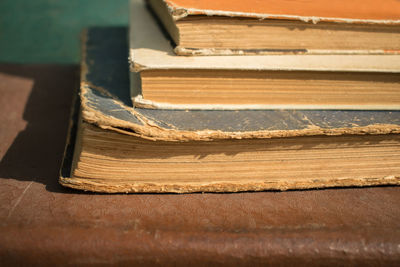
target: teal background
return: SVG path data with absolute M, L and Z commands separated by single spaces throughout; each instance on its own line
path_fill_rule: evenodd
M 75 64 L 79 63 L 80 57 L 80 33 L 85 27 L 92 26 L 115 26 L 128 25 L 129 15 L 128 0 L 0 0 L 0 62 L 17 63 L 52 63 Z

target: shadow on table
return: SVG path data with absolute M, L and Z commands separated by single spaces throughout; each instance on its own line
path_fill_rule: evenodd
M 33 83 L 28 100 L 26 102 L 23 114 L 16 114 L 21 118 L 18 120 L 25 120 L 27 124 L 25 129 L 18 133 L 1 160 L 0 165 L 0 177 L 4 179 L 14 179 L 22 181 L 32 181 L 44 184 L 47 190 L 54 192 L 72 192 L 72 190 L 66 189 L 58 184 L 59 170 L 61 164 L 68 126 L 73 93 L 79 85 L 79 67 L 75 65 L 26 65 L 2 64 L 0 67 L 0 73 L 18 77 L 32 79 Z M 6 93 L 0 91 L 2 97 L 7 97 L 14 93 L 13 100 L 18 99 L 18 95 L 19 91 L 30 90 L 26 88 L 15 88 L 15 90 L 7 90 Z M 7 125 L 2 125 L 2 131 L 7 131 Z M 7 82 L 3 80 L 3 85 L 7 87 Z M 25 103 L 17 103 L 16 104 L 22 105 Z M 3 114 L 6 116 L 12 116 L 7 114 Z

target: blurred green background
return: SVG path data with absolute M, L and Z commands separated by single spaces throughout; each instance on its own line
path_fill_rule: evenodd
M 128 25 L 129 9 L 129 5 L 128 0 L 0 0 L 0 62 L 17 63 L 57 63 L 74 64 L 79 63 L 80 55 L 80 33 L 85 27 L 94 26 L 115 26 Z

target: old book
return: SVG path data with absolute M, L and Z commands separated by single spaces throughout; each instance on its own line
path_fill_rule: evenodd
M 209 111 L 155 110 L 130 107 L 129 91 L 129 77 L 125 28 L 94 28 L 87 31 L 83 54 L 80 100 L 77 105 L 59 182 L 67 187 L 100 192 L 196 192 L 200 191 L 221 192 L 300 189 L 345 186 L 395 185 L 400 183 L 400 111 L 355 111 L 273 110 Z
M 132 16 L 130 38 L 130 57 L 132 74 L 132 100 L 136 107 L 160 109 L 301 109 L 361 109 L 394 110 L 400 108 L 400 55 L 272 55 L 187 57 L 174 55 L 172 46 L 146 8 L 143 1 L 132 1 Z
M 400 48 L 400 2 L 395 0 L 378 1 L 370 0 L 313 0 L 309 1 L 269 0 L 260 1 L 256 0 L 240 1 L 223 0 L 217 1 L 207 0 L 203 1 L 189 0 L 147 0 L 150 6 L 172 38 L 176 45 L 175 52 L 181 55 L 238 54 L 283 53 L 310 53 L 323 54 L 328 53 L 373 54 L 398 53 Z

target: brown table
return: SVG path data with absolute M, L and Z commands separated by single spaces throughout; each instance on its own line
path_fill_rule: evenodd
M 205 265 L 214 264 L 243 265 L 346 265 L 353 266 L 400 265 L 400 187 L 381 187 L 275 192 L 217 194 L 152 194 L 110 195 L 86 193 L 63 188 L 57 182 L 66 135 L 73 89 L 79 85 L 79 71 L 77 66 L 46 65 L 12 65 L 2 64 L 0 71 L 0 265 L 25 264 L 29 265 L 82 264 L 126 264 L 130 263 L 168 265 Z

